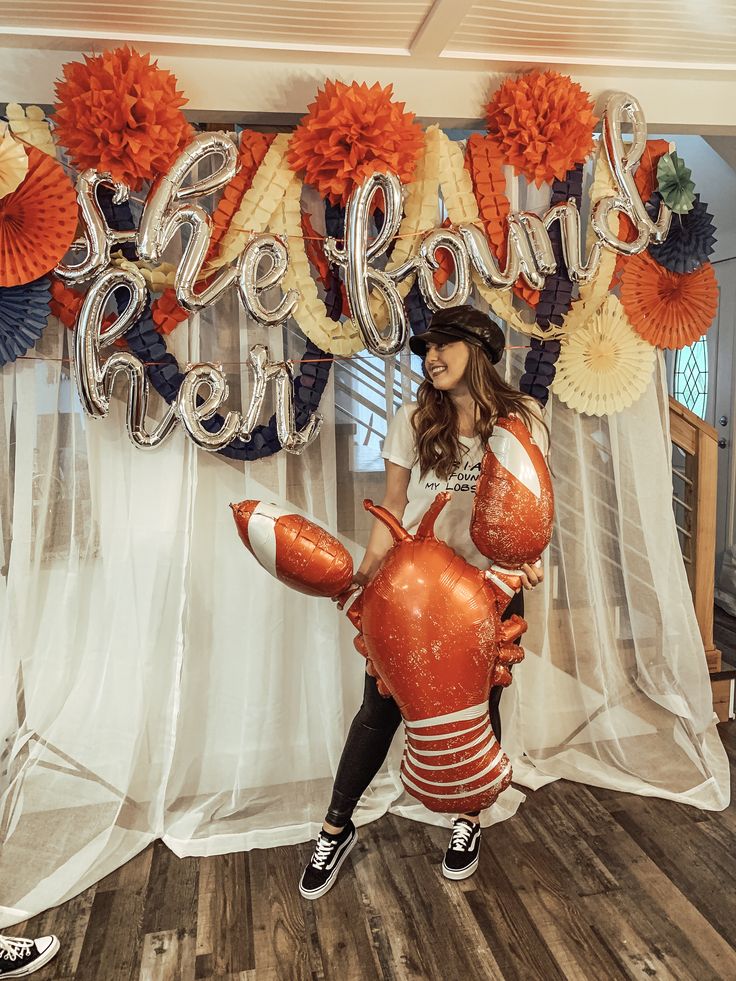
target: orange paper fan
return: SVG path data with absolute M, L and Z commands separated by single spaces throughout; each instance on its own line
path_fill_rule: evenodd
M 718 305 L 718 286 L 712 265 L 705 261 L 696 271 L 684 275 L 671 272 L 657 263 L 647 252 L 628 258 L 621 280 L 621 302 L 633 327 L 644 338 L 657 347 L 669 349 L 679 349 L 690 345 L 707 331 L 715 317 Z
M 45 274 L 55 267 L 70 247 L 77 229 L 77 205 L 74 187 L 57 161 L 37 148 L 29 146 L 27 150 L 29 163 L 27 175 L 18 188 L 0 200 L 0 286 L 6 287 L 26 284 Z

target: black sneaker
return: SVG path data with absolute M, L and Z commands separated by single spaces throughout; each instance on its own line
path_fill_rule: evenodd
M 456 880 L 462 880 L 472 875 L 478 867 L 481 833 L 480 824 L 471 822 L 463 818 L 457 818 L 454 822 L 452 836 L 442 864 L 442 871 L 445 878 Z
M 0 935 L 0 979 L 25 977 L 39 969 L 49 962 L 55 955 L 59 949 L 59 939 L 55 936 L 47 936 L 33 940 Z
M 322 897 L 333 885 L 337 877 L 340 867 L 357 840 L 357 832 L 351 820 L 339 834 L 331 834 L 323 830 L 319 833 L 311 859 L 304 871 L 299 884 L 299 891 L 304 898 L 312 900 Z

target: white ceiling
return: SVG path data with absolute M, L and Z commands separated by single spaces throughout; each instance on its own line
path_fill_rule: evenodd
M 497 68 L 514 64 L 587 65 L 593 70 L 623 67 L 681 71 L 733 71 L 736 67 L 736 2 L 730 0 L 492 0 L 486 3 L 469 0 L 289 0 L 155 0 L 0 0 L 0 44 L 79 50 L 125 41 L 215 56 L 219 52 L 232 58 L 235 49 L 247 50 L 250 56 L 307 61 L 331 53 L 344 61 L 366 62 L 366 56 L 399 61 L 403 66 L 480 68 L 484 63 Z

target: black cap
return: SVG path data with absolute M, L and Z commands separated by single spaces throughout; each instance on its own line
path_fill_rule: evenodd
M 494 365 L 502 359 L 505 346 L 505 339 L 502 329 L 489 316 L 468 305 L 463 305 L 441 310 L 433 314 L 428 329 L 420 335 L 412 336 L 409 341 L 410 350 L 424 359 L 428 343 L 449 343 L 461 340 L 482 348 Z

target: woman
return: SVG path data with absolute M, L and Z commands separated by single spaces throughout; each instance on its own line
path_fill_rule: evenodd
M 419 388 L 416 405 L 402 406 L 392 422 L 382 451 L 386 462 L 386 493 L 381 503 L 401 521 L 408 532 L 415 532 L 421 518 L 440 490 L 452 491 L 452 497 L 436 522 L 435 533 L 471 564 L 486 569 L 490 563 L 474 547 L 469 530 L 474 490 L 486 445 L 494 443 L 493 430 L 496 418 L 516 415 L 523 421 L 545 454 L 549 443 L 537 404 L 504 383 L 493 368 L 503 355 L 505 341 L 502 331 L 489 317 L 466 305 L 435 313 L 426 334 L 410 339 L 411 350 L 422 358 L 425 379 Z M 336 775 L 331 802 L 313 854 L 300 880 L 300 892 L 305 898 L 316 899 L 328 892 L 357 837 L 351 818 L 357 802 L 384 762 L 401 717 L 394 700 L 379 695 L 375 679 L 366 674 L 363 703 L 351 726 Z M 477 868 L 480 843 L 480 826 L 478 813 L 461 815 L 455 820 L 451 840 L 442 865 L 444 877 L 463 880 Z M 375 522 L 364 558 L 353 580 L 362 587 L 376 574 L 393 542 L 385 525 Z M 502 688 L 494 688 L 489 702 L 495 736 L 500 739 L 499 701 Z M 524 566 L 523 587 L 529 589 L 542 580 L 541 566 Z M 505 610 L 504 619 L 515 613 L 523 615 L 523 594 L 520 590 Z

